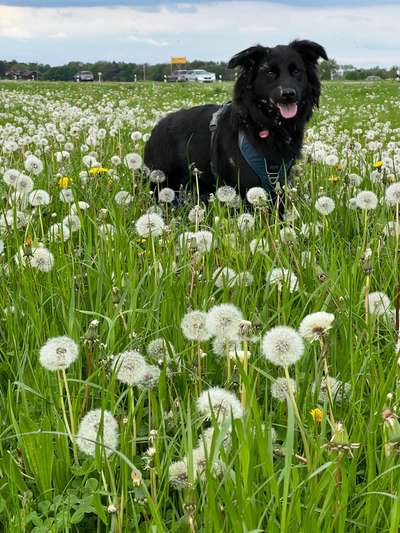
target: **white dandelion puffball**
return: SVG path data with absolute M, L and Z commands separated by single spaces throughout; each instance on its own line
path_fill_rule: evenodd
M 204 221 L 205 215 L 206 210 L 197 205 L 190 210 L 188 214 L 188 218 L 191 223 L 198 224 Z
M 164 188 L 160 190 L 158 196 L 158 200 L 163 203 L 172 203 L 174 200 L 176 195 L 173 189 L 166 187 L 164 187 Z
M 359 187 L 361 184 L 363 180 L 362 177 L 357 174 L 353 173 L 350 173 L 348 177 L 349 179 L 349 184 L 352 186 Z
M 213 244 L 215 245 L 214 237 L 212 233 L 211 232 L 206 230 L 202 230 L 202 231 L 195 232 L 193 235 L 196 242 L 196 247 L 198 252 L 203 253 L 211 250 L 213 246 Z
M 400 233 L 400 224 L 395 221 L 390 221 L 384 226 L 383 230 L 383 234 L 385 237 L 399 235 Z
M 81 222 L 79 216 L 75 214 L 70 214 L 65 217 L 64 218 L 62 222 L 65 227 L 66 225 L 71 232 L 76 232 L 80 230 L 81 228 Z
M 253 216 L 251 214 L 247 213 L 243 213 L 238 217 L 237 222 L 239 230 L 244 232 L 249 231 L 253 229 L 255 225 L 255 220 Z
M 134 350 L 128 350 L 120 353 L 114 356 L 111 363 L 111 368 L 116 371 L 116 376 L 119 381 L 125 384 L 133 386 L 137 385 L 144 379 L 147 368 L 147 364 L 145 359 L 142 354 Z
M 116 204 L 122 206 L 126 206 L 130 204 L 133 200 L 133 196 L 127 191 L 121 190 L 116 193 L 114 197 L 114 200 Z
M 315 207 L 319 213 L 325 216 L 330 215 L 328 214 L 332 213 L 335 208 L 335 203 L 333 199 L 329 197 L 325 196 L 320 196 L 322 197 L 318 198 L 315 204 Z
M 63 242 L 67 241 L 70 237 L 70 231 L 68 227 L 61 223 L 58 223 L 51 225 L 48 231 L 48 234 L 49 240 L 59 242 Z
M 78 211 L 84 211 L 88 209 L 89 209 L 90 205 L 86 202 L 82 201 L 79 201 L 70 206 L 70 214 L 77 214 Z
M 158 384 L 160 378 L 161 372 L 158 366 L 147 364 L 144 375 L 142 379 L 138 385 L 140 389 L 150 389 L 155 388 Z
M 169 362 L 171 358 L 175 358 L 175 351 L 174 347 L 171 342 L 168 341 L 163 338 L 157 338 L 150 342 L 147 347 L 147 352 L 149 356 L 155 359 L 160 363 L 164 361 Z
M 177 461 L 172 463 L 169 468 L 169 482 L 172 487 L 178 490 L 188 489 L 191 485 L 189 480 L 188 467 L 186 459 L 183 460 Z
M 288 382 L 287 378 L 278 378 L 271 384 L 271 396 L 279 401 L 285 401 L 289 395 Z M 294 396 L 297 391 L 297 385 L 295 380 L 289 377 L 289 386 L 291 391 Z
M 239 330 L 240 324 L 243 319 L 242 312 L 235 305 L 228 303 L 213 306 L 208 312 L 206 321 L 207 327 L 213 337 L 214 336 L 223 337 L 227 339 L 236 339 L 239 335 Z
M 368 296 L 368 307 L 371 314 L 378 316 L 384 315 L 389 311 L 391 304 L 389 297 L 383 292 L 375 291 L 377 292 L 371 292 Z
M 224 287 L 224 286 L 228 287 L 232 287 L 235 285 L 237 274 L 234 270 L 228 267 L 223 267 L 215 270 L 212 276 L 216 287 L 220 289 Z
M 229 186 L 222 186 L 217 189 L 215 194 L 218 200 L 222 203 L 229 203 L 233 201 L 236 197 L 236 192 L 234 188 Z
M 235 339 L 229 339 L 222 337 L 214 337 L 212 344 L 213 352 L 220 357 L 224 357 L 228 356 L 231 358 L 232 351 L 234 353 L 236 359 L 236 354 L 241 350 L 241 346 L 239 338 Z
M 214 387 L 202 392 L 197 401 L 197 410 L 208 419 L 215 417 L 218 423 L 223 423 L 224 419 L 231 418 L 235 419 L 243 417 L 243 409 L 240 402 L 234 394 L 220 387 Z
M 79 348 L 73 339 L 67 336 L 60 336 L 58 337 L 54 337 L 47 340 L 40 350 L 39 357 L 40 364 L 47 370 L 52 371 L 65 370 L 74 363 L 78 356 L 79 352 Z
M 35 248 L 32 248 L 32 255 L 30 259 L 30 265 L 34 268 L 42 272 L 47 273 L 51 271 L 54 265 L 54 257 L 52 253 L 48 249 L 44 247 L 39 247 Z
M 107 223 L 103 224 L 100 224 L 97 229 L 99 237 L 106 240 L 111 239 L 116 235 L 117 231 L 114 225 Z
M 142 158 L 139 154 L 135 153 L 130 153 L 125 156 L 124 161 L 125 164 L 129 169 L 133 170 L 137 170 L 141 168 L 142 164 Z
M 262 341 L 262 347 L 264 355 L 268 361 L 277 366 L 287 367 L 296 363 L 302 356 L 304 352 L 304 343 L 302 338 L 298 332 L 292 328 L 287 326 L 276 326 L 267 332 Z
M 249 243 L 249 247 L 252 254 L 259 253 L 266 253 L 269 251 L 269 247 L 267 239 L 263 238 L 258 238 L 260 239 L 254 239 Z
M 21 173 L 16 169 L 8 169 L 4 172 L 3 177 L 3 179 L 6 184 L 10 186 L 15 187 L 15 184 Z
M 378 199 L 374 192 L 370 191 L 362 191 L 357 194 L 355 198 L 357 207 L 364 210 L 371 210 L 376 208 L 378 204 Z
M 80 422 L 76 442 L 80 450 L 84 453 L 91 456 L 95 456 L 96 450 L 96 443 L 103 448 L 106 456 L 110 456 L 113 452 L 117 450 L 119 437 L 118 432 L 118 425 L 116 420 L 110 412 L 99 409 L 95 409 L 88 412 Z
M 332 326 L 333 322 L 335 318 L 334 314 L 329 313 L 325 312 L 316 312 L 306 316 L 300 324 L 299 328 L 299 332 L 302 337 L 307 340 L 313 341 L 319 338 L 325 334 Z
M 166 180 L 166 176 L 164 172 L 161 170 L 160 170 L 157 169 L 150 172 L 149 177 L 150 182 L 157 184 L 161 184 L 162 183 Z
M 30 155 L 26 157 L 24 164 L 25 170 L 35 175 L 39 175 L 43 170 L 44 167 L 42 162 L 39 158 L 34 155 Z
M 210 339 L 212 335 L 208 328 L 207 323 L 207 313 L 201 311 L 196 310 L 186 313 L 181 322 L 181 328 L 184 335 L 187 339 L 200 342 Z
M 351 393 L 351 384 L 346 382 L 341 381 L 333 377 L 329 376 L 330 377 L 324 377 L 321 382 L 318 397 L 319 402 L 323 404 L 323 403 L 328 402 L 328 387 L 327 385 L 329 381 L 329 387 L 332 394 L 332 399 L 339 404 L 348 399 Z M 315 381 L 312 386 L 312 392 L 314 395 L 317 388 Z
M 51 200 L 51 198 L 48 192 L 44 190 L 38 189 L 34 190 L 32 190 L 29 195 L 28 200 L 31 206 L 34 207 L 38 207 L 49 204 Z
M 325 164 L 329 166 L 333 166 L 337 165 L 339 161 L 337 156 L 334 154 L 329 154 L 325 159 Z
M 289 292 L 292 293 L 298 290 L 298 280 L 296 275 L 287 269 L 283 268 L 274 268 L 266 274 L 266 282 L 271 285 L 277 285 L 279 291 L 282 291 L 283 286 L 287 286 L 289 288 Z
M 268 199 L 266 191 L 263 188 L 259 187 L 252 187 L 247 191 L 246 196 L 247 199 L 249 203 L 255 206 L 262 206 L 266 205 Z
M 143 215 L 136 221 L 135 226 L 137 233 L 142 237 L 155 237 L 160 236 L 163 232 L 165 225 L 162 217 L 154 213 L 147 213 Z
M 73 193 L 71 189 L 62 189 L 59 193 L 59 197 L 62 202 L 66 203 L 70 203 L 74 202 L 74 198 Z
M 15 183 L 15 187 L 16 191 L 22 194 L 30 194 L 34 187 L 34 183 L 32 179 L 24 174 L 20 174 Z
M 400 203 L 400 182 L 396 182 L 389 186 L 385 191 L 385 200 L 388 205 L 395 205 Z

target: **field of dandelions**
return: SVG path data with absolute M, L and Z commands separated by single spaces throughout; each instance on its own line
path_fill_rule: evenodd
M 243 203 L 231 188 L 221 187 L 205 206 L 194 195 L 176 194 L 165 185 L 163 173 L 146 169 L 142 161 L 144 143 L 157 119 L 171 110 L 207 102 L 221 103 L 230 98 L 232 85 L 96 84 L 0 84 L 0 432 L 0 522 L 2 532 L 319 532 L 400 531 L 400 423 L 398 419 L 400 278 L 399 274 L 400 132 L 400 86 L 394 82 L 370 84 L 325 84 L 320 108 L 308 128 L 301 162 L 292 171 L 292 186 L 285 191 L 286 214 L 283 222 L 266 203 L 263 190 L 255 187 Z

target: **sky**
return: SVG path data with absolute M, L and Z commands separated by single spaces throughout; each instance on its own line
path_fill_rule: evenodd
M 75 60 L 86 62 L 109 60 L 143 63 L 168 62 L 171 56 L 184 54 L 189 60 L 200 59 L 227 60 L 237 52 L 257 43 L 267 46 L 286 44 L 296 38 L 311 39 L 324 46 L 328 55 L 341 64 L 352 64 L 359 67 L 400 65 L 400 0 L 186 0 L 182 1 L 170 0 L 0 0 L 0 59 L 38 62 L 58 65 Z

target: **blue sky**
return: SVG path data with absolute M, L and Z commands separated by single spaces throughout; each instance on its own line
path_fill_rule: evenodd
M 170 0 L 0 0 L 0 58 L 42 62 L 57 65 L 73 60 L 89 61 L 108 60 L 156 63 L 169 61 L 171 55 L 186 55 L 190 60 L 197 59 L 227 60 L 238 51 L 259 42 L 266 45 L 284 44 L 295 38 L 307 38 L 320 43 L 325 47 L 329 56 L 335 58 L 340 64 L 351 63 L 357 66 L 385 66 L 400 65 L 400 39 L 399 34 L 400 0 L 295 0 L 183 0 L 179 2 Z
M 142 6 L 149 7 L 153 6 L 157 7 L 161 4 L 166 5 L 177 6 L 177 4 L 199 4 L 216 3 L 216 0 L 185 0 L 182 2 L 175 0 L 2 0 L 0 4 L 12 6 L 49 7 L 65 7 L 116 6 L 122 5 L 129 6 Z M 353 6 L 372 6 L 384 3 L 391 4 L 399 4 L 400 0 L 391 0 L 384 2 L 377 0 L 283 0 L 278 3 L 295 6 L 312 6 L 316 7 L 331 6 L 346 6 L 350 4 Z M 231 0 L 223 0 L 228 3 Z

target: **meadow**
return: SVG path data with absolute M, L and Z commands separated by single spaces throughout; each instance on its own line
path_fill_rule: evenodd
M 207 206 L 199 205 L 195 192 L 177 206 L 160 173 L 148 173 L 142 162 L 144 143 L 156 120 L 171 110 L 207 102 L 222 103 L 230 98 L 232 85 L 119 84 L 0 83 L 0 522 L 2 532 L 236 532 L 398 532 L 400 527 L 400 423 L 397 416 L 400 363 L 399 323 L 400 83 L 325 83 L 321 104 L 307 130 L 302 159 L 296 165 L 285 196 L 286 214 L 283 222 L 265 202 L 261 191 L 252 191 L 246 204 L 231 189 L 220 188 Z M 151 191 L 152 182 L 159 189 L 160 202 Z

